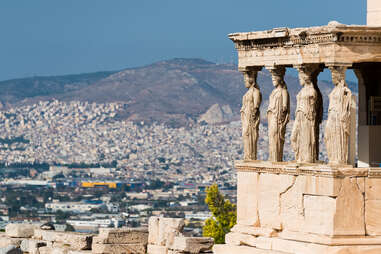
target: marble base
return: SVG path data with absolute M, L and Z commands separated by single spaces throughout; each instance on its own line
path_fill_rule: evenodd
M 381 245 L 355 246 L 351 245 L 343 246 L 327 246 L 315 244 L 285 240 L 277 238 L 273 238 L 273 239 L 266 241 L 267 246 L 260 246 L 256 247 L 248 246 L 240 246 L 227 244 L 221 245 L 215 245 L 213 249 L 213 254 L 377 254 L 381 253 Z
M 359 169 L 344 165 L 327 165 L 319 164 L 299 165 L 295 163 L 273 163 L 256 161 L 246 162 L 236 162 L 237 174 L 237 224 L 226 237 L 226 245 L 216 245 L 214 250 L 216 254 L 223 253 L 289 253 L 293 254 L 326 253 L 348 254 L 355 253 L 381 253 L 381 177 L 377 168 Z

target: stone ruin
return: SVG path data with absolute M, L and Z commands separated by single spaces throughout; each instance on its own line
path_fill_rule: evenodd
M 183 233 L 183 229 L 185 224 L 183 219 L 166 218 L 158 217 L 151 217 L 149 220 L 149 228 L 148 249 L 147 254 L 181 254 L 212 253 L 212 249 L 214 242 L 212 238 L 204 237 L 185 237 Z
M 185 237 L 183 234 L 184 220 L 158 217 L 151 217 L 149 221 L 149 230 L 146 228 L 99 228 L 99 235 L 71 232 L 62 232 L 51 230 L 44 230 L 35 225 L 29 224 L 10 224 L 6 226 L 6 232 L 0 235 L 0 254 L 17 254 L 21 253 L 38 254 L 140 254 L 189 254 L 210 253 L 214 242 L 212 238 L 198 237 Z
M 372 254 L 381 253 L 381 69 L 381 0 L 368 0 L 368 26 L 346 25 L 331 21 L 327 26 L 291 29 L 279 28 L 266 31 L 230 34 L 229 38 L 235 43 L 239 60 L 239 69 L 244 75 L 248 92 L 244 95 L 241 113 L 244 150 L 244 160 L 236 162 L 237 176 L 237 224 L 226 237 L 226 244 L 213 246 L 214 254 L 328 254 Z M 256 147 L 261 99 L 260 84 L 256 82 L 257 73 L 264 68 L 268 69 L 272 77 L 274 89 L 270 96 L 267 114 L 269 129 L 269 161 L 256 161 Z M 302 88 L 298 94 L 295 118 L 290 141 L 295 154 L 295 161 L 283 162 L 283 148 L 285 140 L 285 129 L 290 120 L 289 95 L 284 78 L 286 68 L 297 68 Z M 324 136 L 329 162 L 319 162 L 319 127 L 322 122 L 322 98 L 317 81 L 318 74 L 326 68 L 330 69 L 334 86 L 329 98 L 328 116 Z M 353 69 L 358 79 L 358 108 L 356 98 L 345 82 L 346 69 Z

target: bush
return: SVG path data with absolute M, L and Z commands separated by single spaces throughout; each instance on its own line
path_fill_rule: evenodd
M 205 221 L 205 225 L 203 228 L 203 236 L 208 237 L 214 238 L 216 244 L 221 244 L 225 243 L 225 235 L 230 232 L 231 228 L 236 224 L 237 213 L 236 212 L 236 206 L 229 201 L 224 199 L 226 198 L 220 193 L 217 184 L 211 186 L 206 189 L 206 195 L 205 202 L 208 206 L 213 216 L 209 218 Z

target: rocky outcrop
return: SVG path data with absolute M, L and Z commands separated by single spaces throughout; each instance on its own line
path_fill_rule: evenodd
M 214 104 L 203 114 L 200 117 L 198 121 L 201 122 L 205 122 L 209 124 L 215 124 L 220 123 L 227 122 L 232 120 L 234 116 L 233 112 L 230 106 L 229 105 L 225 105 L 221 106 L 218 104 Z

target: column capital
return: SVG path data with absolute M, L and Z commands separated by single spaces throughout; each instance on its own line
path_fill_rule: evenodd
M 347 86 L 345 82 L 346 76 L 346 71 L 348 67 L 347 65 L 334 65 L 328 67 L 331 72 L 332 80 L 332 82 L 336 85 L 340 84 L 346 86 Z
M 325 63 L 325 66 L 330 69 L 330 68 L 335 67 L 339 67 L 346 68 L 346 69 L 351 67 L 354 65 L 351 63 Z
M 293 67 L 297 69 L 300 68 L 316 68 L 316 69 L 324 67 L 323 66 L 323 64 L 319 63 L 304 63 L 302 64 L 294 64 Z
M 278 76 L 282 78 L 282 80 L 285 74 L 286 70 L 285 66 L 266 66 L 266 68 L 270 73 L 273 76 Z
M 301 64 L 293 65 L 293 67 L 299 71 L 302 70 L 305 72 L 311 73 L 319 73 L 323 71 L 324 69 L 324 65 L 322 64 L 317 63 L 314 63 L 310 64 Z
M 243 67 L 238 67 L 238 69 L 241 73 L 254 72 L 258 72 L 262 70 L 263 66 L 247 66 Z
M 264 67 L 269 71 L 278 70 L 285 70 L 286 67 L 282 65 L 268 65 Z

